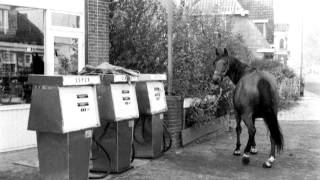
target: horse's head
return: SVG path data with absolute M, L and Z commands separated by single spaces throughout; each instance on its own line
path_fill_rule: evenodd
M 214 84 L 220 84 L 223 78 L 227 73 L 229 69 L 230 64 L 228 54 L 227 48 L 226 50 L 225 48 L 223 53 L 219 53 L 218 49 L 216 49 L 216 59 L 214 61 L 214 72 L 213 77 L 212 79 Z

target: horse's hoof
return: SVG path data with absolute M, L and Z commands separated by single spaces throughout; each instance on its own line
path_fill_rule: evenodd
M 254 155 L 258 153 L 258 152 L 256 147 L 251 147 L 250 152 L 250 153 Z
M 244 154 L 242 158 L 242 163 L 245 165 L 249 164 L 250 160 L 249 155 Z
M 273 163 L 274 163 L 275 159 L 274 156 L 270 156 L 268 160 L 263 163 L 263 167 L 266 168 L 271 168 Z
M 242 155 L 241 154 L 241 151 L 239 150 L 234 150 L 233 155 L 238 156 Z
M 264 162 L 263 164 L 263 168 L 271 168 L 272 166 L 272 164 L 271 163 L 267 161 L 268 162 Z

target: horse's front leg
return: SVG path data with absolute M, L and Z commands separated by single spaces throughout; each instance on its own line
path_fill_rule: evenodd
M 244 152 L 242 160 L 243 164 L 248 164 L 250 160 L 249 158 L 250 158 L 249 154 L 253 141 L 256 131 L 256 129 L 252 120 L 252 113 L 244 113 L 246 114 L 242 115 L 242 119 L 246 125 L 247 127 L 249 136 L 247 144 L 244 150 Z
M 239 156 L 241 155 L 240 146 L 241 148 L 240 135 L 242 130 L 241 123 L 241 119 L 240 114 L 239 116 L 237 112 L 236 114 L 236 124 L 237 122 L 236 127 L 236 132 L 237 136 L 236 147 L 233 153 L 235 156 Z
M 256 147 L 255 139 L 255 135 L 253 138 L 252 145 L 250 151 L 251 154 L 254 155 L 258 153 L 258 151 Z
M 271 148 L 269 158 L 263 163 L 263 167 L 266 168 L 271 168 L 273 163 L 274 163 L 275 159 L 275 145 L 274 141 L 271 136 L 270 134 L 270 136 Z

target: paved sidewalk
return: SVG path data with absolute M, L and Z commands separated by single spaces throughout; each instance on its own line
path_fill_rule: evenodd
M 278 119 L 281 120 L 320 120 L 320 108 L 319 110 L 320 104 L 320 96 L 313 93 L 305 90 L 304 97 L 301 97 L 301 100 L 298 101 L 296 105 L 287 110 L 280 111 L 278 114 Z
M 142 166 L 138 168 L 121 175 L 115 176 L 109 179 L 133 180 L 146 179 L 154 179 L 158 180 L 167 179 L 179 179 L 183 180 L 206 179 L 219 179 L 267 180 L 294 179 L 298 180 L 307 179 L 320 179 L 320 130 L 320 125 L 319 121 L 311 121 L 298 124 L 294 121 L 280 121 L 284 135 L 285 143 L 284 152 L 279 155 L 277 153 L 276 161 L 272 169 L 263 169 L 262 164 L 268 156 L 270 145 L 267 131 L 262 121 L 257 121 L 257 132 L 256 139 L 258 151 L 258 155 L 252 156 L 250 164 L 246 166 L 241 163 L 241 157 L 236 157 L 232 155 L 233 149 L 235 147 L 236 137 L 235 132 L 229 132 L 217 138 L 212 138 L 208 136 L 202 139 L 199 143 L 195 143 L 187 147 L 165 155 L 163 158 L 153 161 L 146 166 Z M 243 146 L 248 138 L 245 127 L 241 137 Z

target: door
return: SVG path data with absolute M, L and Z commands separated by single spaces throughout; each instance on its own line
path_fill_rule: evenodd
M 46 24 L 47 34 L 45 40 L 46 47 L 46 51 L 45 55 L 48 60 L 46 65 L 45 74 L 50 75 L 58 75 L 77 74 L 85 65 L 85 41 L 84 43 L 85 35 L 85 31 L 84 14 L 78 13 L 79 14 L 73 13 L 63 12 L 59 11 L 47 10 L 46 13 Z

